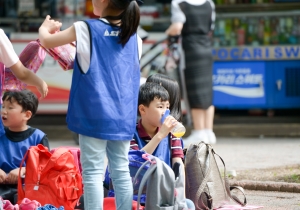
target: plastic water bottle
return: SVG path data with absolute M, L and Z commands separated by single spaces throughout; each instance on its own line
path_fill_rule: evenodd
M 175 137 L 179 138 L 183 136 L 185 134 L 186 130 L 186 129 L 182 123 L 178 122 L 175 127 L 171 130 L 171 132 Z M 161 122 L 162 123 L 163 123 L 166 117 L 169 116 L 170 112 L 170 110 L 166 110 L 166 111 L 162 117 Z

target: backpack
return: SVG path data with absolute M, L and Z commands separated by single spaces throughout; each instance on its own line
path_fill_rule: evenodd
M 39 145 L 30 147 L 27 151 L 20 165 L 21 168 L 26 159 L 26 171 L 23 184 L 19 173 L 18 186 L 18 204 L 25 198 L 38 201 L 41 205 L 50 204 L 58 207 L 63 205 L 65 210 L 73 210 L 78 200 L 82 194 L 82 178 L 74 162 L 74 158 L 70 151 L 66 148 L 56 149 L 52 155 L 47 148 L 40 144 Z
M 82 168 L 80 160 L 80 148 L 76 147 L 66 146 L 61 146 L 63 147 L 58 147 L 61 148 L 65 148 L 69 150 L 72 154 L 74 158 L 74 161 L 75 165 L 82 176 Z M 51 150 L 51 151 L 49 152 L 53 154 L 58 148 L 55 148 Z
M 177 167 L 178 170 L 174 173 L 174 172 L 165 162 L 154 156 L 148 154 L 143 155 L 147 160 L 140 168 L 137 172 L 133 182 L 133 186 L 139 183 L 138 196 L 138 206 L 139 208 L 141 194 L 145 184 L 147 185 L 146 192 L 147 197 L 145 205 L 145 210 L 182 210 L 187 208 L 184 196 L 184 177 L 182 173 L 180 173 L 180 167 Z M 150 163 L 150 165 L 143 177 L 140 183 L 137 182 L 137 178 L 144 167 Z
M 37 72 L 44 60 L 46 56 L 46 52 L 39 45 L 37 41 L 32 41 L 28 43 L 19 56 L 19 59 L 24 66 L 35 73 Z M 16 78 L 16 77 L 9 68 L 4 68 L 2 67 L 4 66 L 0 67 L 2 83 L 2 89 L 3 91 L 12 90 L 21 90 L 26 88 L 27 86 L 28 85 L 24 83 Z
M 230 186 L 227 178 L 225 164 L 222 158 L 218 155 L 215 152 L 211 145 L 203 142 L 198 143 L 200 144 L 191 144 L 188 149 L 185 158 L 185 165 L 186 193 L 186 197 L 193 201 L 197 210 L 202 209 L 216 209 L 221 207 L 224 205 L 229 204 L 230 198 L 242 206 L 246 206 L 247 201 L 242 187 L 236 186 Z M 244 197 L 244 202 L 242 202 L 235 196 L 230 193 L 231 189 L 237 189 L 243 193 Z M 221 176 L 215 157 L 216 154 L 221 160 L 224 166 L 224 177 Z

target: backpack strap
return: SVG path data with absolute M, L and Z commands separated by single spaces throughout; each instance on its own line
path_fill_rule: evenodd
M 195 196 L 195 202 L 196 200 L 195 204 L 197 209 L 200 209 L 198 205 L 198 201 L 200 197 L 201 199 L 201 194 L 202 194 L 204 189 L 206 185 L 211 171 L 212 159 L 213 159 L 212 155 L 212 151 L 211 151 L 212 149 L 210 145 L 206 145 L 206 147 L 208 147 L 209 162 L 207 172 L 205 175 L 203 180 L 197 191 L 196 195 Z M 207 198 L 207 203 L 211 203 L 211 198 Z M 210 209 L 210 208 L 204 205 L 207 208 L 205 209 Z M 203 203 L 202 199 L 201 202 Z M 210 197 L 209 195 L 208 197 Z
M 238 186 L 234 186 L 230 187 L 228 179 L 226 173 L 226 168 L 225 163 L 221 157 L 217 154 L 215 152 L 210 145 L 205 145 L 208 146 L 209 160 L 209 166 L 207 170 L 207 172 L 202 182 L 197 191 L 195 199 L 196 201 L 200 198 L 206 185 L 211 171 L 211 167 L 213 158 L 213 155 L 217 155 L 219 157 L 223 164 L 224 168 L 224 183 L 226 191 L 229 197 L 233 200 L 238 204 L 242 206 L 245 206 L 247 203 L 246 197 L 244 191 L 242 187 Z M 244 202 L 240 201 L 236 196 L 231 194 L 231 190 L 234 190 L 232 189 L 237 189 L 242 192 L 242 193 L 244 196 Z M 208 195 L 206 193 L 207 202 L 208 204 L 212 204 L 212 198 Z M 198 207 L 198 202 L 195 203 L 197 209 Z M 210 208 L 204 205 L 207 209 L 211 209 Z M 203 201 L 201 199 L 201 201 L 203 205 Z
M 212 152 L 219 157 L 222 162 L 224 166 L 224 182 L 226 191 L 229 197 L 233 200 L 238 204 L 242 206 L 244 206 L 248 203 L 247 202 L 244 190 L 242 187 L 238 186 L 230 186 L 226 173 L 226 170 L 225 163 L 221 157 L 219 155 L 215 153 L 213 149 L 212 148 Z M 236 189 L 238 190 L 242 193 L 244 197 L 244 201 L 243 202 L 239 200 L 240 199 L 236 196 L 231 194 L 231 190 L 234 190 L 232 189 Z
M 154 163 L 155 164 L 151 164 L 149 168 L 148 168 L 141 181 L 139 186 L 138 193 L 137 204 L 137 208 L 138 210 L 140 206 L 140 202 L 142 191 L 148 179 L 155 169 L 156 169 L 157 165 Z M 136 183 L 136 178 L 137 180 L 138 176 L 144 167 L 149 163 L 151 163 L 151 161 L 155 161 L 154 157 L 152 160 L 148 160 L 144 163 L 143 164 L 139 169 L 136 174 L 134 178 L 133 185 Z
M 21 198 L 19 197 L 24 198 L 25 196 L 25 194 L 22 183 L 21 170 L 19 170 L 18 183 L 18 197 Z M 28 149 L 24 156 L 21 162 L 20 167 L 20 168 L 22 167 L 24 163 L 27 158 L 29 151 Z
M 134 179 L 133 180 L 133 184 L 137 182 L 136 181 L 139 175 L 143 169 L 147 164 L 152 163 L 150 162 L 152 161 L 148 160 L 144 162 L 139 168 L 135 175 Z

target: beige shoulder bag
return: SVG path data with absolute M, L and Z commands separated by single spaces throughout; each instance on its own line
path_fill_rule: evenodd
M 226 174 L 225 164 L 222 158 L 218 155 L 215 152 L 211 145 L 201 142 L 198 144 L 191 144 L 188 149 L 186 154 L 185 161 L 186 189 L 186 197 L 192 200 L 195 205 L 197 210 L 202 209 L 206 210 L 219 208 L 224 205 L 230 203 L 230 198 L 242 206 L 246 206 L 246 199 L 243 188 L 238 186 L 234 186 L 230 187 Z M 237 189 L 241 191 L 244 196 L 244 202 L 242 202 L 235 196 L 230 193 L 231 189 Z M 224 166 L 224 177 L 221 176 L 215 157 L 217 155 L 221 160 Z

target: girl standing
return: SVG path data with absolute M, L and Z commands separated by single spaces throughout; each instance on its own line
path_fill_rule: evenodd
M 141 41 L 136 33 L 140 17 L 139 7 L 136 1 L 126 0 L 93 0 L 93 13 L 101 18 L 77 22 L 72 26 L 63 31 L 56 33 L 61 27 L 61 23 L 50 19 L 48 15 L 39 30 L 39 37 L 42 45 L 47 48 L 51 48 L 77 41 L 76 59 L 74 63 L 74 68 L 68 108 L 67 119 L 68 128 L 72 131 L 79 134 L 79 141 L 81 152 L 81 162 L 83 169 L 84 199 L 84 209 L 89 210 L 103 209 L 103 189 L 102 185 L 105 154 L 107 154 L 110 176 L 115 187 L 116 207 L 120 210 L 130 210 L 132 206 L 132 200 L 133 190 L 128 165 L 128 156 L 129 146 L 135 130 L 138 95 L 140 77 L 139 58 L 141 51 Z

